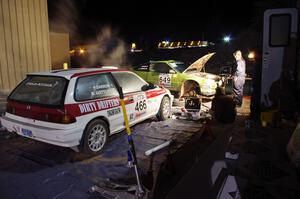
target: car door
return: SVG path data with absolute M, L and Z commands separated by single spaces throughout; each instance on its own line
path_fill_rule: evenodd
M 171 69 L 170 68 L 169 73 L 171 73 L 171 85 L 168 89 L 172 90 L 176 90 L 181 87 L 181 85 L 184 81 L 186 78 L 186 74 L 184 74 L 182 73 L 184 68 L 186 68 L 184 63 L 183 62 L 175 61 L 173 62 L 169 62 L 168 64 L 170 65 Z
M 74 100 L 77 102 L 75 107 L 79 109 L 80 114 L 85 116 L 76 118 L 78 122 L 83 124 L 87 123 L 93 119 L 98 117 L 103 116 L 107 118 L 109 122 L 110 130 L 113 133 L 118 131 L 124 128 L 123 122 L 124 124 L 123 115 L 119 113 L 121 112 L 121 108 L 119 102 L 119 95 L 117 89 L 108 73 L 99 74 L 91 75 L 80 77 L 76 80 L 74 94 Z M 71 106 L 69 111 L 75 111 L 75 109 Z
M 151 63 L 150 66 L 150 71 L 148 75 L 148 79 L 151 83 L 166 87 L 166 88 L 170 88 L 171 87 L 172 79 L 172 74 L 170 73 L 171 67 L 166 63 L 160 62 L 162 63 Z
M 129 72 L 115 72 L 113 73 L 112 73 L 117 80 L 121 87 L 122 87 L 124 95 L 124 99 L 127 115 L 129 122 L 129 124 L 133 124 L 143 120 L 148 117 L 151 112 L 151 107 L 149 106 L 146 94 L 141 88 L 146 84 L 148 84 L 142 78 L 133 73 Z

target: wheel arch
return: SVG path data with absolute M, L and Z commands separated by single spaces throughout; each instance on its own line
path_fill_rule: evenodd
M 199 88 L 199 92 L 201 93 L 201 86 L 200 82 L 195 80 L 196 79 L 187 79 L 183 81 L 180 87 L 179 94 L 180 92 L 180 96 L 181 96 L 185 93 L 183 93 L 185 84 L 189 82 L 196 83 L 197 84 Z
M 98 116 L 90 120 L 87 124 L 85 128 L 85 130 L 87 126 L 93 121 L 97 119 L 100 119 L 103 120 L 107 125 L 110 132 L 110 127 L 109 123 L 108 118 L 107 118 L 104 116 Z
M 109 133 L 110 136 L 110 126 L 108 120 L 105 116 L 98 116 L 92 119 L 86 124 L 84 129 L 82 135 L 80 143 L 82 143 L 84 139 L 82 138 L 84 138 L 84 134 L 86 130 L 90 123 L 94 121 L 95 120 L 100 119 L 104 121 L 107 125 Z
M 163 100 L 164 97 L 168 97 L 170 99 L 172 98 L 168 95 L 170 94 L 165 94 L 162 98 Z

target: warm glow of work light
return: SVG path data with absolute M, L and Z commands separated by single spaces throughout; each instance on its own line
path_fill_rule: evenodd
M 68 63 L 63 63 L 63 69 L 67 70 L 68 68 Z
M 136 49 L 136 44 L 134 43 L 131 44 L 131 49 Z
M 250 59 L 254 59 L 255 57 L 255 53 L 253 52 L 249 52 L 248 57 Z
M 79 54 L 84 54 L 85 52 L 85 50 L 83 49 L 79 49 Z

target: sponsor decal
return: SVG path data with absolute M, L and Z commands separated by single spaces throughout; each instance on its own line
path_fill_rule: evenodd
M 135 117 L 134 113 L 131 113 L 129 116 L 129 120 L 131 121 L 135 119 L 134 115 Z
M 147 71 L 148 69 L 148 65 L 143 65 L 139 67 L 138 70 L 141 71 Z
M 108 117 L 113 116 L 120 113 L 121 111 L 121 109 L 119 108 L 113 108 L 115 109 L 108 110 L 107 113 Z
M 94 85 L 93 88 L 94 90 L 98 90 L 111 88 L 114 86 L 111 84 L 105 84 L 101 85 Z
M 92 97 L 99 96 L 101 96 L 107 93 L 109 91 L 107 90 L 98 90 L 96 91 L 92 91 L 91 94 Z
M 81 114 L 82 113 L 95 111 L 97 110 L 96 105 L 96 103 L 94 102 L 89 102 L 91 103 L 80 104 L 78 105 L 80 109 Z
M 91 95 L 92 97 L 105 95 L 106 94 L 113 93 L 114 89 L 113 90 L 114 86 L 111 84 L 106 84 L 102 85 L 94 85 L 93 87 L 93 91 L 91 91 Z
M 135 114 L 136 119 L 137 118 L 145 114 L 147 112 L 143 111 L 145 112 L 136 112 Z
M 126 105 L 129 104 L 134 103 L 134 100 L 132 95 L 130 96 L 125 96 L 124 101 L 124 102 Z
M 35 82 L 28 82 L 27 81 L 26 86 L 30 86 L 43 87 L 54 87 L 60 83 L 57 81 L 54 82 L 56 83 L 45 83 L 39 82 L 41 83 Z
M 106 109 L 113 108 L 119 106 L 120 104 L 119 100 L 116 98 L 114 99 L 105 100 L 99 101 L 91 102 L 80 104 L 78 104 L 79 109 L 81 114 L 83 113 L 87 113 L 91 112 L 100 111 Z
M 116 107 L 120 105 L 119 99 L 110 99 L 112 100 L 108 100 L 98 101 L 96 102 L 97 104 L 98 109 L 101 110 L 111 108 Z
M 144 94 L 140 94 L 135 96 L 135 101 L 137 101 L 145 99 L 145 95 Z

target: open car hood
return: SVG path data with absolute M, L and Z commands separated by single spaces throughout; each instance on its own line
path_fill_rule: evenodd
M 203 56 L 190 65 L 190 66 L 183 71 L 183 73 L 184 73 L 189 70 L 192 69 L 196 69 L 196 71 L 200 72 L 207 62 L 215 53 L 214 51 L 213 53 L 209 53 Z

